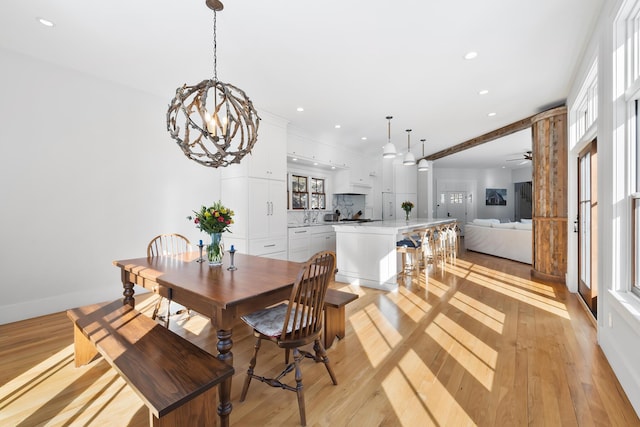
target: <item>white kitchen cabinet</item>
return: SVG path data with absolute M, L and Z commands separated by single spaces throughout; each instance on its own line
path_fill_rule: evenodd
M 287 223 L 286 208 L 286 185 L 284 181 L 280 181 L 254 178 L 249 178 L 248 193 L 251 201 L 251 205 L 248 214 L 248 234 L 251 239 L 258 239 L 276 235 L 284 237 Z
M 309 259 L 310 247 L 311 227 L 297 227 L 295 228 L 290 228 L 288 234 L 288 260 L 298 262 L 303 262 Z
M 335 251 L 336 247 L 336 240 L 335 233 L 332 226 L 318 225 L 320 226 L 300 227 L 290 228 L 288 235 L 288 259 L 291 261 L 302 262 L 306 261 L 314 254 L 321 251 Z
M 222 178 L 249 177 L 280 180 L 284 181 L 286 178 L 287 166 L 287 122 L 279 118 L 272 116 L 267 113 L 261 112 L 261 119 L 258 131 L 258 137 L 251 153 L 246 155 L 239 164 L 232 164 L 222 170 Z
M 230 232 L 223 236 L 225 247 L 229 248 L 232 243 L 239 252 L 253 255 L 285 258 L 287 241 L 286 226 L 286 189 L 284 181 L 240 177 L 222 180 L 222 199 L 227 207 L 235 211 L 234 222 L 230 227 Z
M 335 252 L 336 248 L 336 235 L 334 231 L 326 232 L 312 234 L 311 239 L 310 245 L 309 256 L 321 251 L 331 251 Z
M 249 177 L 263 178 L 279 180 L 285 180 L 287 168 L 286 161 L 286 128 L 269 122 L 261 121 L 259 129 L 259 138 L 250 155 L 249 172 Z
M 248 254 L 281 259 L 286 259 L 287 255 L 286 154 L 286 122 L 272 119 L 263 116 L 258 133 L 258 140 L 251 155 L 246 156 L 240 164 L 227 167 L 222 173 L 221 198 L 224 204 L 235 212 L 234 223 L 230 228 L 230 233 L 225 233 L 223 240 L 227 250 L 232 243 L 239 252 Z

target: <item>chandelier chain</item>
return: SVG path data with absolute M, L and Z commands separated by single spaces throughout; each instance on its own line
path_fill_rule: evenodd
M 217 38 L 216 34 L 217 26 L 217 14 L 214 8 L 213 19 L 213 47 L 214 69 L 214 74 L 213 72 L 214 81 L 218 81 L 217 76 Z

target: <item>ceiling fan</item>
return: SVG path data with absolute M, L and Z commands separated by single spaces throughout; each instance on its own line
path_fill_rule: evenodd
M 513 159 L 509 159 L 506 161 L 531 161 L 532 159 L 532 151 L 525 151 L 527 152 L 523 153 L 522 157 Z

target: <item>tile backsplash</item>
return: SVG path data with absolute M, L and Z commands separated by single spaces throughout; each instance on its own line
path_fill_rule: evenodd
M 340 195 L 332 195 L 332 212 L 339 210 L 341 219 L 345 218 L 349 219 L 359 211 L 362 211 L 362 217 L 365 218 L 365 195 L 338 194 Z
M 324 215 L 328 213 L 335 213 L 336 209 L 340 211 L 340 219 L 350 218 L 359 211 L 362 211 L 362 217 L 365 218 L 370 216 L 365 208 L 365 195 L 338 194 L 340 195 L 333 195 L 326 210 L 313 210 L 307 211 L 297 210 L 288 212 L 288 224 L 291 225 L 310 223 L 320 223 L 324 222 Z

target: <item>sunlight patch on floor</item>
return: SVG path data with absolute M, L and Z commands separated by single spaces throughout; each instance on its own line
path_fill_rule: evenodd
M 480 383 L 489 391 L 491 391 L 494 377 L 494 372 L 497 361 L 497 352 L 473 335 L 468 332 L 443 314 L 439 314 L 427 328 L 425 332 L 444 349 Z
M 386 294 L 386 297 L 408 316 L 416 322 L 420 321 L 431 308 L 431 305 L 414 293 L 403 287 L 398 287 L 398 292 L 390 292 Z
M 370 361 L 373 368 L 377 367 L 389 354 L 393 348 L 401 342 L 402 338 L 400 334 L 387 319 L 380 309 L 375 304 L 371 304 L 349 317 L 353 329 Z
M 470 274 L 470 270 L 466 268 L 462 267 L 458 265 L 448 265 L 446 269 L 447 272 L 452 274 L 458 277 L 465 278 Z
M 73 345 L 69 345 L 0 387 L 0 425 L 7 420 L 13 426 L 19 419 L 28 424 L 47 418 L 49 425 L 107 425 L 111 423 L 115 413 L 119 422 L 125 423 L 136 411 L 131 408 L 131 399 L 138 399 L 132 389 L 128 388 L 122 378 L 100 358 L 83 367 L 75 368 Z M 38 393 L 29 393 L 48 381 L 53 381 L 60 387 L 53 393 L 46 394 Z M 121 401 L 116 398 L 124 390 L 130 397 Z M 113 406 L 113 401 L 121 402 L 119 409 Z M 88 376 L 93 377 L 90 384 L 84 379 Z M 145 406 L 140 400 L 140 408 Z M 96 386 L 101 388 L 96 392 Z
M 116 413 L 119 420 L 125 424 L 125 420 L 129 421 L 133 415 L 132 409 L 129 404 L 132 399 L 139 399 L 114 370 L 110 369 L 107 373 L 100 378 L 99 383 L 103 386 L 98 392 L 87 389 L 80 394 L 74 399 L 70 401 L 66 407 L 61 410 L 59 415 L 50 421 L 55 422 L 57 418 L 60 422 L 64 421 L 86 425 L 98 425 L 110 422 Z M 123 400 L 120 405 L 117 405 L 113 402 L 121 402 L 118 398 L 121 393 L 126 393 L 131 396 Z M 140 401 L 140 409 L 145 405 Z M 117 406 L 124 406 L 120 411 Z M 86 402 L 83 406 L 80 402 Z M 70 419 L 70 413 L 74 415 Z
M 427 292 L 431 293 L 439 298 L 441 298 L 450 290 L 450 286 L 443 283 L 435 279 L 430 278 L 428 284 L 427 282 L 426 288 Z
M 471 282 L 500 293 L 504 295 L 557 315 L 570 320 L 565 304 L 560 302 L 510 285 L 499 280 L 493 279 L 477 273 L 472 273 L 468 278 Z
M 365 287 L 353 284 L 343 284 L 344 286 L 338 287 L 337 290 L 353 293 L 358 295 L 361 297 L 365 295 L 366 295 Z M 341 282 L 334 282 L 336 283 L 340 283 L 342 284 Z
M 413 349 L 409 349 L 395 368 L 382 380 L 382 385 L 388 398 L 401 425 L 407 427 L 433 425 L 442 426 L 446 425 L 452 414 L 456 414 L 463 419 L 463 423 L 457 425 L 476 425 L 450 393 Z
M 71 344 L 31 368 L 20 375 L 12 379 L 0 387 L 0 411 L 13 402 L 45 380 L 65 368 L 65 366 L 74 364 L 73 358 L 74 354 L 73 345 Z M 67 382 L 71 383 L 74 378 L 69 378 Z
M 476 320 L 499 334 L 502 334 L 504 326 L 505 315 L 489 306 L 478 301 L 458 291 L 449 301 L 449 304 L 457 308 L 461 311 L 468 314 Z
M 536 282 L 510 274 L 502 272 L 483 266 L 477 265 L 473 265 L 470 269 L 471 271 L 483 274 L 493 278 L 503 279 L 507 283 L 526 288 L 528 290 L 534 291 L 551 297 L 556 297 L 557 295 L 552 286 Z

